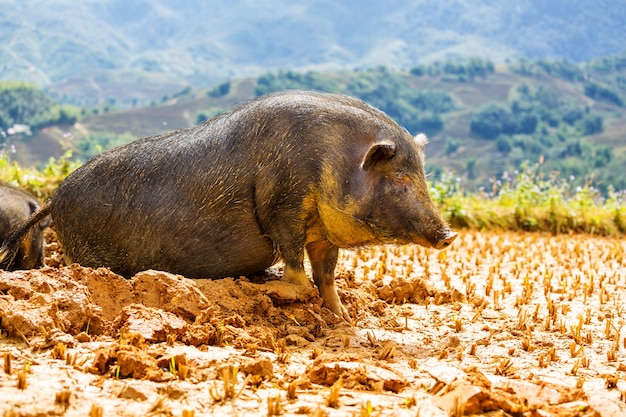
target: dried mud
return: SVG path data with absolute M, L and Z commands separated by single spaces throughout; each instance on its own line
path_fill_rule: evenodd
M 190 279 L 158 271 L 145 271 L 127 280 L 107 270 L 59 265 L 63 252 L 50 233 L 46 269 L 0 273 L 0 362 L 0 413 L 5 416 L 90 415 L 153 416 L 253 415 L 382 416 L 626 416 L 626 345 L 624 325 L 626 295 L 626 243 L 622 240 L 579 235 L 550 235 L 463 231 L 455 243 L 443 252 L 412 246 L 364 249 L 343 252 L 337 271 L 339 293 L 355 324 L 347 325 L 323 307 L 317 290 L 281 282 L 280 266 L 261 277 L 239 277 L 220 280 Z

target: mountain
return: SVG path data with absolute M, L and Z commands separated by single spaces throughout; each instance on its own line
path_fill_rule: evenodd
M 237 0 L 225 2 L 209 0 L 0 0 L 0 80 L 29 80 L 45 88 L 56 100 L 83 105 L 93 105 L 107 101 L 121 107 L 136 106 L 182 90 L 185 86 L 204 87 L 228 78 L 250 76 L 277 69 L 326 70 L 365 68 L 381 65 L 403 69 L 438 60 L 478 56 L 498 62 L 519 57 L 562 59 L 579 62 L 623 52 L 626 35 L 626 9 L 620 1 L 598 0 L 591 2 L 580 0 L 440 0 L 435 2 L 406 0 L 302 0 L 298 2 Z

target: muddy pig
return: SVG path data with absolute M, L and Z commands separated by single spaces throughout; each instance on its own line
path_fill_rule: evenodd
M 33 196 L 26 191 L 4 182 L 0 182 L 0 242 L 4 242 L 8 237 L 11 231 L 17 228 L 20 224 L 24 223 L 39 209 L 39 205 Z M 9 270 L 38 268 L 44 266 L 44 243 L 43 230 L 49 225 L 49 217 L 39 223 L 37 227 L 30 228 L 17 247 L 12 264 L 5 269 Z
M 424 147 L 427 141 L 424 135 L 412 136 L 382 112 L 359 100 L 347 96 L 303 91 L 288 91 L 261 97 L 195 127 L 139 140 L 96 156 L 65 179 L 38 216 L 51 212 L 68 263 L 75 262 L 92 267 L 106 266 L 127 277 L 149 268 L 172 272 L 191 278 L 218 278 L 258 273 L 282 259 L 284 263 L 284 281 L 311 286 L 303 265 L 305 249 L 310 260 L 313 279 L 327 308 L 349 321 L 334 286 L 334 274 L 339 248 L 351 248 L 375 244 L 419 244 L 440 249 L 449 245 L 456 237 L 439 214 L 429 197 L 424 171 Z

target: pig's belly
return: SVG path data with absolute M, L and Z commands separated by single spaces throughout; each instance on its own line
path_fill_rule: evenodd
M 87 267 L 108 267 L 113 271 L 128 278 L 140 271 L 154 269 L 182 275 L 189 278 L 220 278 L 253 274 L 264 270 L 278 261 L 279 256 L 272 241 L 262 233 L 258 225 L 250 219 L 240 218 L 238 222 L 231 224 L 221 221 L 198 223 L 191 228 L 181 228 L 182 222 L 172 222 L 169 228 L 161 227 L 157 229 L 152 226 L 159 222 L 134 223 L 132 230 L 128 227 L 120 228 L 103 224 L 66 224 L 64 216 L 58 216 L 59 238 L 64 247 L 67 264 L 75 262 Z

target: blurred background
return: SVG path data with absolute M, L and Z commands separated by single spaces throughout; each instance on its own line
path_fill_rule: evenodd
M 345 93 L 360 98 L 383 110 L 412 133 L 425 132 L 432 138 L 427 148 L 427 170 L 433 179 L 452 178 L 468 190 L 487 190 L 515 175 L 523 166 L 534 165 L 545 175 L 558 175 L 574 185 L 593 185 L 602 193 L 626 189 L 626 42 L 626 3 L 622 1 L 542 0 L 399 0 L 267 1 L 233 0 L 226 2 L 199 0 L 0 0 L 0 153 L 21 165 L 37 167 L 64 155 L 83 161 L 103 150 L 142 137 L 197 124 L 249 98 L 290 87 Z

